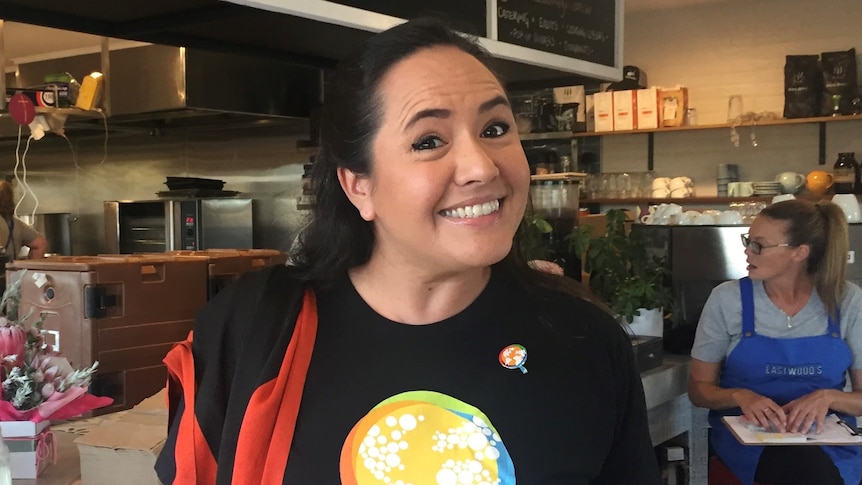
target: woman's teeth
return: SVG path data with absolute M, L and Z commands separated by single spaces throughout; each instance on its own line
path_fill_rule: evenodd
M 446 217 L 459 218 L 471 218 L 483 216 L 493 213 L 499 210 L 500 204 L 499 200 L 493 200 L 486 203 L 467 206 L 441 211 L 442 215 Z

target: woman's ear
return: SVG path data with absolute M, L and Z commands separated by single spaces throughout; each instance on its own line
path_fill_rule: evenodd
M 792 259 L 799 262 L 804 261 L 809 257 L 810 253 L 810 246 L 807 244 L 803 244 L 796 247 L 792 256 Z
M 361 217 L 368 222 L 373 221 L 376 215 L 374 211 L 372 197 L 372 185 L 371 181 L 368 177 L 359 175 L 348 169 L 341 167 L 337 169 L 337 175 L 341 186 L 346 195 L 351 202 L 357 209 Z

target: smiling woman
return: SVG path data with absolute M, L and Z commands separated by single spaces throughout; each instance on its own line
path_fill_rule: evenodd
M 201 474 L 220 483 L 295 483 L 371 485 L 381 483 L 576 483 L 657 485 L 660 478 L 648 431 L 643 391 L 633 361 L 630 341 L 611 316 L 573 280 L 531 269 L 519 255 L 515 237 L 524 216 L 529 188 L 529 169 L 503 85 L 490 68 L 489 56 L 472 41 L 434 20 L 414 20 L 375 36 L 339 64 L 328 87 L 321 133 L 321 149 L 312 173 L 317 204 L 293 258 L 295 266 L 255 275 L 222 291 L 197 319 L 193 341 L 168 357 L 182 363 L 169 368 L 182 388 L 169 440 L 156 466 L 164 483 L 194 483 Z M 205 450 L 201 443 L 218 452 L 188 459 L 188 449 Z M 180 378 L 191 368 L 196 379 Z

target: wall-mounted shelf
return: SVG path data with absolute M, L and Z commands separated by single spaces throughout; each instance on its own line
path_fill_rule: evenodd
M 705 130 L 728 129 L 732 127 L 731 123 L 722 123 L 707 125 L 687 126 L 603 132 L 579 132 L 575 133 L 563 132 L 533 133 L 520 135 L 522 141 L 552 139 L 569 139 L 578 138 L 644 134 L 648 135 L 648 157 L 647 170 L 654 170 L 654 133 L 660 133 Z M 755 127 L 802 124 L 819 124 L 819 150 L 818 161 L 820 165 L 825 165 L 826 161 L 825 155 L 826 147 L 826 123 L 862 120 L 862 115 L 844 115 L 846 116 L 785 119 L 772 119 L 741 123 L 736 127 Z
M 731 128 L 731 123 L 722 123 L 719 124 L 656 128 L 656 129 L 629 130 L 605 132 L 584 132 L 572 133 L 571 136 L 575 138 L 595 136 L 641 134 L 702 130 L 727 129 Z M 747 122 L 735 126 L 742 127 L 756 127 L 780 125 L 805 124 L 860 120 L 862 120 L 862 115 L 845 115 L 847 116 L 827 117 L 797 118 L 793 119 L 780 119 L 762 120 L 758 122 Z
M 701 197 L 669 198 L 640 197 L 634 198 L 580 198 L 580 205 L 593 204 L 616 205 L 633 205 L 671 203 L 686 204 L 727 204 L 739 202 L 765 202 L 770 203 L 774 196 L 728 197 L 707 196 Z M 835 194 L 827 194 L 820 196 L 808 194 L 796 195 L 796 198 L 813 201 L 824 199 L 830 199 Z M 862 196 L 857 194 L 857 198 Z

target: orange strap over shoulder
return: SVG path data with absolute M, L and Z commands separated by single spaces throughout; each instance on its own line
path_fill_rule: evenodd
M 296 320 L 296 324 L 277 376 L 257 388 L 251 397 L 244 415 L 238 438 L 232 476 L 232 484 L 281 485 L 291 446 L 306 376 L 310 362 L 317 330 L 317 316 L 316 299 L 312 290 L 306 290 L 303 297 L 302 308 Z M 168 368 L 168 398 L 181 392 L 185 403 L 185 411 L 180 418 L 175 451 L 176 474 L 172 485 L 207 485 L 216 483 L 218 465 L 202 432 L 194 412 L 196 390 L 192 346 L 192 332 L 188 338 L 174 346 L 164 360 Z
M 282 485 L 302 396 L 305 380 L 310 362 L 317 329 L 316 297 L 311 290 L 306 290 L 301 311 L 297 318 L 295 329 L 276 378 L 259 387 L 252 396 L 241 426 L 233 472 L 233 483 L 243 483 L 267 485 Z
M 168 370 L 168 400 L 172 393 L 182 392 L 185 404 L 185 411 L 180 418 L 175 450 L 176 474 L 173 485 L 182 485 L 215 484 L 217 464 L 201 430 L 194 413 L 195 396 L 196 394 L 194 360 L 192 350 L 193 332 L 190 332 L 186 340 L 178 343 L 169 351 L 164 360 Z M 186 383 L 185 388 L 180 383 Z

